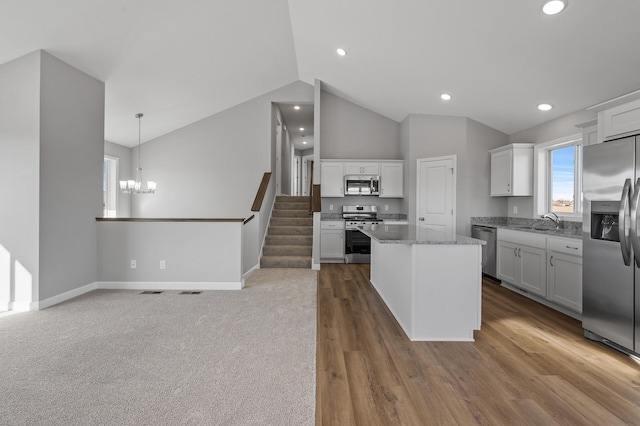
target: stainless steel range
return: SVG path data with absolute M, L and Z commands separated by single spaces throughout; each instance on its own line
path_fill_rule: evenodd
M 366 225 L 372 225 L 382 223 L 382 220 L 377 218 L 377 206 L 343 206 L 343 211 L 342 216 L 345 221 L 345 263 L 370 263 L 371 243 L 370 238 L 362 233 L 359 229 Z

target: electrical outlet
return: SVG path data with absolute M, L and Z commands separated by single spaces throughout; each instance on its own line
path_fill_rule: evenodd
M 165 270 L 166 268 L 166 264 L 165 260 L 160 260 L 160 266 L 159 266 L 161 270 Z
M 514 204 L 513 209 L 513 214 L 518 214 L 518 206 L 515 206 Z
M 331 210 L 331 212 L 334 208 L 333 204 L 330 204 L 329 206 L 329 210 Z
M 130 265 L 131 269 L 136 269 L 137 265 L 136 262 L 137 261 L 132 259 Z
M 389 210 L 389 206 L 385 204 L 384 206 L 384 210 L 387 211 Z

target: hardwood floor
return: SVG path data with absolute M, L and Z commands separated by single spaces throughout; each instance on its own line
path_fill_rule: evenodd
M 640 364 L 617 351 L 584 338 L 580 322 L 487 281 L 483 283 L 482 329 L 476 332 L 474 343 L 410 342 L 369 282 L 369 265 L 322 264 L 318 284 L 318 319 L 316 425 L 437 425 L 442 424 L 539 425 L 640 425 Z

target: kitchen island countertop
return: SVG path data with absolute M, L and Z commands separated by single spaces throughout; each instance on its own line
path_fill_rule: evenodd
M 418 227 L 414 225 L 390 225 L 381 224 L 377 225 L 369 225 L 357 226 L 360 231 L 374 240 L 382 244 L 424 244 L 457 245 L 485 245 L 485 241 L 425 227 Z

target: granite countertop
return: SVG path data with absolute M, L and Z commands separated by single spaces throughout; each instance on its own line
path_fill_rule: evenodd
M 404 244 L 408 245 L 419 244 L 458 245 L 483 245 L 487 243 L 481 240 L 432 229 L 413 226 L 415 225 L 381 225 L 365 225 L 357 228 L 363 233 L 379 243 L 386 244 Z
M 582 239 L 582 222 L 568 221 L 560 221 L 560 226 L 558 230 L 550 220 L 540 219 L 510 218 L 506 217 L 471 217 L 471 224 L 504 229 L 527 232 L 560 237 L 576 239 Z

